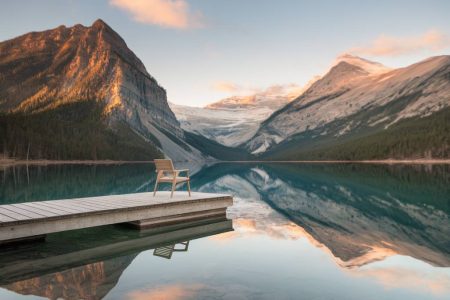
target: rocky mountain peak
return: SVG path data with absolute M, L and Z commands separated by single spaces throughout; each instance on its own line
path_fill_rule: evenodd
M 112 30 L 110 26 L 109 28 L 109 25 L 105 24 L 107 23 L 105 22 L 101 19 L 97 19 L 96 22 L 95 20 L 91 27 L 94 28 L 101 30 L 108 29 Z
M 343 62 L 347 63 L 354 66 L 361 68 L 369 74 L 381 74 L 387 72 L 391 70 L 391 68 L 387 67 L 380 63 L 376 62 L 350 54 L 346 53 L 339 55 L 336 59 L 333 65 L 334 66 L 335 66 Z

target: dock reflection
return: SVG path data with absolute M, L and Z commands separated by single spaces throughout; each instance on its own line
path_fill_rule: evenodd
M 50 235 L 46 243 L 31 244 L 26 247 L 12 247 L 8 249 L 2 249 L 0 253 L 0 286 L 14 292 L 24 295 L 32 295 L 44 297 L 51 299 L 102 299 L 116 284 L 124 271 L 142 251 L 154 249 L 154 255 L 171 259 L 173 252 L 187 252 L 190 241 L 226 232 L 233 230 L 232 221 L 223 217 L 163 227 L 139 232 L 122 226 L 109 226 Z

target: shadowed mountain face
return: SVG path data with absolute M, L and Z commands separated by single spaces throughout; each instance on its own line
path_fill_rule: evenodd
M 146 70 L 143 64 L 117 33 L 101 20 L 97 20 L 90 28 L 78 25 L 68 28 L 64 26 L 41 32 L 33 32 L 0 43 L 0 136 L 2 136 L 2 151 L 11 156 L 22 157 L 27 155 L 34 158 L 87 158 L 142 159 L 160 156 L 156 148 L 177 159 L 179 154 L 184 154 L 185 158 L 201 158 L 200 153 L 183 141 L 183 132 L 167 103 L 166 92 Z M 72 145 L 67 135 L 78 142 Z M 52 137 L 56 137 L 57 142 L 52 141 Z M 120 154 L 115 157 L 114 150 Z
M 448 173 L 448 166 L 435 166 L 428 169 L 421 166 L 414 167 L 398 166 L 394 167 L 362 165 L 255 165 L 247 167 L 232 165 L 219 165 L 206 170 L 202 179 L 202 172 L 196 176 L 195 187 L 201 191 L 230 192 L 245 199 L 252 198 L 259 198 L 301 227 L 320 245 L 326 246 L 341 266 L 350 268 L 367 264 L 397 254 L 410 256 L 437 266 L 450 267 L 450 195 Z

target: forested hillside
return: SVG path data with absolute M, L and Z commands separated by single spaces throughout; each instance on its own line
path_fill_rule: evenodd
M 100 159 L 131 160 L 147 160 L 162 157 L 162 153 L 152 144 L 143 140 L 124 122 L 115 124 L 113 128 L 108 127 L 105 118 L 102 114 L 104 108 L 102 104 L 96 101 L 82 101 L 59 106 L 55 109 L 30 114 L 22 112 L 6 114 L 0 114 L 0 148 L 6 156 L 34 159 L 54 159 L 58 160 L 79 159 L 95 160 Z
M 276 151 L 268 151 L 264 159 L 286 160 L 362 160 L 385 159 L 442 158 L 450 158 L 450 107 L 430 116 L 421 118 L 417 117 L 403 120 L 382 131 L 376 132 L 372 134 L 369 133 L 350 136 L 345 139 L 328 140 L 315 140 L 308 142 L 301 142 L 294 137 L 291 141 L 281 144 Z

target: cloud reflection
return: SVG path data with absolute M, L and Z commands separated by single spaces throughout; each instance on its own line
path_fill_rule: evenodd
M 194 298 L 198 291 L 205 286 L 201 284 L 191 284 L 193 285 L 185 284 L 171 284 L 169 285 L 163 285 L 152 288 L 144 289 L 130 292 L 127 296 L 127 299 L 134 300 L 173 300 L 190 298 Z
M 370 268 L 364 268 L 350 271 L 351 276 L 374 279 L 383 286 L 388 289 L 400 288 L 404 289 L 413 290 L 419 292 L 430 292 L 435 295 L 442 295 L 450 293 L 450 275 L 438 271 L 430 272 L 425 271 L 426 267 L 422 266 L 423 269 L 415 269 L 398 266 L 392 267 L 377 267 Z

